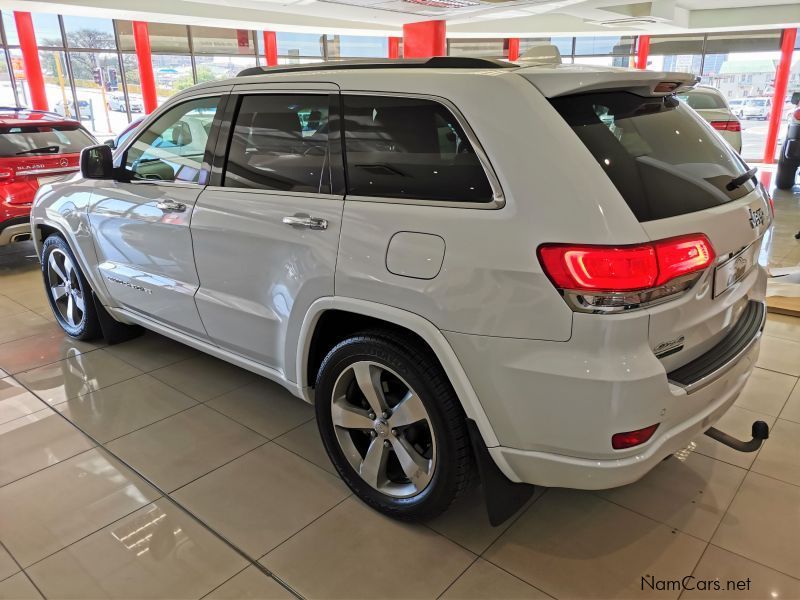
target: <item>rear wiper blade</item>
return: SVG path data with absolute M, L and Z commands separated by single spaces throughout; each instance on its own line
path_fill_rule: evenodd
M 741 175 L 734 178 L 726 185 L 726 190 L 732 191 L 740 187 L 755 176 L 757 169 L 755 166 Z
M 37 154 L 52 153 L 54 154 L 59 152 L 60 146 L 55 145 L 51 146 L 38 148 L 17 152 L 16 155 L 33 154 Z

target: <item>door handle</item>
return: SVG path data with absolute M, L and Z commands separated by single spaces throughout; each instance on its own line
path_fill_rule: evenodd
M 157 203 L 157 208 L 165 212 L 184 212 L 186 209 L 186 204 L 177 202 L 172 200 L 164 200 Z
M 295 214 L 297 215 L 283 217 L 282 222 L 285 224 L 295 227 L 299 227 L 317 230 L 322 230 L 327 229 L 328 223 L 326 219 L 300 214 Z

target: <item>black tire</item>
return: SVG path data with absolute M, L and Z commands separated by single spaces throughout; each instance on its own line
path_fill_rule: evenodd
M 81 340 L 91 340 L 100 337 L 102 332 L 93 299 L 91 288 L 67 242 L 59 234 L 52 234 L 44 241 L 41 258 L 41 264 L 46 295 L 57 321 L 61 327 L 69 336 Z M 75 290 L 73 301 L 77 307 L 77 300 L 82 300 L 83 310 L 79 310 L 81 318 L 77 318 L 77 312 L 73 313 L 75 323 L 71 322 L 65 314 L 65 300 L 56 300 L 50 288 L 59 283 L 50 264 L 50 258 L 56 253 L 55 261 L 65 255 L 71 262 L 73 275 L 66 274 L 70 284 L 69 290 Z
M 785 159 L 778 162 L 776 172 L 775 184 L 778 189 L 785 190 L 791 190 L 795 183 L 797 170 L 800 163 L 791 161 Z
M 324 358 L 318 374 L 315 393 L 315 408 L 320 435 L 328 455 L 343 480 L 360 499 L 373 508 L 389 516 L 403 520 L 414 521 L 431 519 L 442 512 L 472 484 L 474 469 L 474 462 L 464 413 L 459 401 L 445 373 L 428 348 L 420 346 L 415 340 L 386 331 L 373 331 L 355 335 L 337 344 Z M 384 377 L 383 367 L 392 372 L 387 377 L 399 376 L 422 401 L 428 420 L 423 426 L 435 442 L 435 460 L 429 480 L 423 489 L 407 497 L 397 497 L 380 491 L 365 481 L 347 458 L 340 442 L 341 429 L 334 427 L 332 410 L 335 387 L 342 376 L 355 364 L 374 364 Z M 349 436 L 364 436 L 364 445 L 381 437 L 373 431 L 346 430 Z M 397 439 L 382 442 L 387 448 L 386 470 L 388 474 Z M 401 485 L 414 485 L 409 478 L 403 482 L 404 472 L 395 470 Z M 407 442 L 415 432 L 398 429 L 397 437 L 404 436 Z M 382 387 L 389 402 L 391 391 L 384 382 Z M 393 459 L 400 465 L 396 452 Z M 390 485 L 395 485 L 393 480 L 387 479 Z M 393 428 L 390 435 L 396 436 Z

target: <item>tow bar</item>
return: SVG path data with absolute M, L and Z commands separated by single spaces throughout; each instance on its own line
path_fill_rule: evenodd
M 754 452 L 760 448 L 764 440 L 768 439 L 769 435 L 769 426 L 763 421 L 758 420 L 752 424 L 752 439 L 746 442 L 735 438 L 711 426 L 704 434 L 715 440 L 735 450 L 742 452 Z

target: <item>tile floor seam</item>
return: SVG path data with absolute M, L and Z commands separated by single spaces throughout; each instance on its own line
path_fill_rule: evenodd
M 23 570 L 26 570 L 69 548 L 78 543 L 108 527 L 128 517 L 134 513 L 149 505 L 161 500 L 164 496 L 160 496 L 114 519 L 110 522 L 89 532 L 77 539 L 64 545 L 64 546 L 44 556 L 25 566 Z M 157 491 L 161 491 L 156 488 Z
M 747 556 L 745 556 L 737 552 L 713 543 L 709 541 L 709 546 L 713 546 L 713 547 L 736 556 L 753 563 L 776 572 L 800 583 L 800 578 L 785 572 L 778 568 L 764 563 Z
M 620 508 L 622 508 L 653 521 L 672 530 L 673 533 L 678 532 L 693 538 L 705 544 L 710 543 L 710 539 L 708 540 L 703 539 L 694 534 L 684 531 L 678 527 L 665 522 L 663 522 L 639 511 L 619 503 L 619 502 L 603 496 L 597 490 L 591 490 L 589 491 L 593 496 L 606 501 Z M 729 507 L 735 497 L 735 493 L 728 504 Z M 737 468 L 744 470 L 741 466 Z M 615 490 L 619 488 L 611 488 Z M 705 457 L 714 459 L 711 457 Z
M 192 406 L 187 407 L 169 415 L 163 417 L 152 422 L 132 430 L 116 437 L 100 443 L 104 446 L 136 432 L 140 431 L 150 426 L 177 415 L 192 409 L 200 404 L 193 400 L 196 403 Z
M 800 376 L 799 376 L 795 374 L 777 370 L 766 367 L 759 364 L 757 364 L 757 368 L 758 368 L 775 373 L 792 377 L 796 378 L 800 377 Z
M 145 506 L 152 504 L 158 500 L 163 498 L 187 514 L 202 527 L 225 544 L 229 548 L 261 571 L 264 572 L 294 596 L 300 600 L 304 600 L 302 596 L 292 588 L 288 586 L 280 579 L 258 562 L 216 530 L 172 497 L 165 491 L 132 465 L 131 465 L 115 453 L 101 444 L 94 438 L 82 429 L 69 421 L 63 414 L 58 413 L 60 417 L 65 420 L 87 437 L 98 446 L 102 447 L 103 449 L 161 494 L 161 496 L 146 504 Z M 141 509 L 141 506 L 136 509 L 89 534 L 90 535 L 99 531 Z M 79 540 L 60 549 L 59 552 L 79 541 Z M 267 439 L 260 447 L 270 442 Z M 82 539 L 89 536 L 84 536 Z
M 276 436 L 271 438 L 260 432 L 239 421 L 233 417 L 225 413 L 213 406 L 209 406 L 207 402 L 200 402 L 206 407 L 222 415 L 254 433 L 265 438 L 269 441 L 274 441 L 278 438 L 309 422 L 315 418 L 312 417 L 300 424 L 291 428 L 291 429 L 279 434 Z M 303 400 L 292 397 L 299 402 Z M 217 399 L 215 398 L 211 400 Z
M 68 359 L 68 357 L 64 357 L 57 360 L 42 364 L 37 366 L 14 372 L 9 372 L 7 376 L 14 376 L 29 372 L 43 367 L 50 366 Z M 84 351 L 79 352 L 80 355 L 89 354 L 96 351 L 104 349 L 102 347 L 98 347 L 90 350 Z M 0 350 L 2 350 L 2 346 L 5 344 L 0 344 Z M 30 337 L 36 337 L 35 335 Z M 24 339 L 30 339 L 29 337 Z
M 58 462 L 51 464 L 31 472 L 23 476 L 8 482 L 0 484 L 0 489 L 12 484 L 20 481 L 32 475 L 34 475 L 50 468 L 56 466 L 65 461 L 73 458 L 91 450 L 95 450 L 99 447 L 103 447 L 98 444 L 96 445 L 79 451 L 74 454 L 61 458 Z M 90 438 L 93 444 L 94 440 Z
M 173 366 L 198 357 L 188 357 L 174 363 L 145 372 L 157 380 L 173 389 L 178 391 L 185 395 L 189 395 L 184 391 L 154 375 L 152 373 L 168 366 Z M 199 404 L 205 404 L 227 394 L 257 382 L 248 382 L 225 391 L 205 400 L 201 400 L 188 396 L 194 400 Z M 248 373 L 269 380 L 267 378 L 221 359 L 216 359 L 230 366 L 236 367 Z M 216 357 L 198 350 L 202 356 L 207 356 L 212 358 Z
M 190 356 L 178 359 L 173 362 L 160 365 L 152 369 L 144 370 L 139 367 L 128 360 L 111 352 L 108 352 L 113 356 L 129 365 L 142 371 L 143 374 L 150 374 L 155 371 L 160 369 L 165 368 L 196 357 Z M 109 344 L 100 349 L 106 349 L 115 346 L 121 345 L 127 342 L 142 338 L 145 334 L 143 334 L 135 338 L 114 344 Z M 164 338 L 174 342 L 198 352 L 202 352 L 191 346 L 184 344 L 166 336 L 163 336 Z M 155 380 L 162 381 L 159 379 L 154 377 Z M 197 402 L 201 401 L 195 400 Z
M 6 578 L 0 580 L 0 582 L 8 579 L 21 573 L 23 574 L 40 595 L 42 598 L 46 598 L 42 591 L 38 586 L 32 579 L 19 562 L 13 555 L 3 542 L 0 539 L 0 546 L 10 557 L 19 568 L 20 570 Z
M 271 443 L 271 440 L 265 439 L 265 441 L 237 456 L 228 460 L 207 472 L 204 473 L 170 491 L 164 491 L 168 495 L 173 494 L 204 477 L 211 474 L 237 460 Z
M 280 548 L 283 545 L 320 519 L 352 497 L 355 497 L 351 492 L 347 496 L 316 517 L 298 530 L 287 537 L 275 545 L 269 550 L 260 556 L 257 560 L 260 563 L 266 556 Z M 363 502 L 359 499 L 356 499 L 360 502 Z
M 474 559 L 449 583 L 441 593 L 436 596 L 436 600 L 440 600 L 445 593 L 466 573 L 469 569 L 481 559 L 480 555 L 476 555 Z

